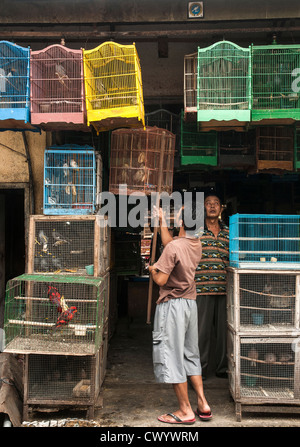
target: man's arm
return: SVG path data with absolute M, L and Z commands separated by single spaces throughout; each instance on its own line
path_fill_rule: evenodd
M 159 219 L 160 229 L 161 240 L 164 247 L 171 241 L 173 240 L 173 238 L 170 233 L 166 223 L 163 211 L 160 207 L 158 211 L 155 205 L 154 208 L 154 213 L 157 213 Z
M 153 280 L 156 284 L 160 286 L 164 286 L 167 282 L 169 277 L 169 275 L 158 270 L 153 266 L 149 266 L 149 271 L 152 276 Z

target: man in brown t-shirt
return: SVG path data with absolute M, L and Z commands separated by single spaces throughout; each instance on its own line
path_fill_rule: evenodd
M 173 239 L 171 235 L 167 242 L 164 236 L 165 247 L 159 259 L 149 270 L 154 280 L 160 287 L 160 291 L 155 313 L 153 332 L 153 361 L 155 378 L 159 382 L 172 384 L 179 403 L 179 409 L 172 413 L 168 413 L 158 417 L 159 421 L 171 424 L 194 424 L 195 416 L 189 401 L 187 380 L 188 376 L 197 394 L 197 408 L 196 412 L 201 420 L 209 420 L 212 416 L 209 406 L 204 395 L 201 373 L 201 368 L 198 344 L 198 333 L 195 276 L 195 270 L 201 258 L 201 243 L 199 239 L 191 236 L 184 224 L 184 212 L 182 217 L 179 236 Z

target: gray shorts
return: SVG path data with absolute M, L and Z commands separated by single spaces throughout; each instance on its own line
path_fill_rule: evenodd
M 197 305 L 195 300 L 180 298 L 175 298 L 156 306 L 153 331 L 153 355 L 154 373 L 156 381 L 162 383 L 182 383 L 186 382 L 188 376 L 197 375 L 202 375 L 198 343 L 198 324 Z

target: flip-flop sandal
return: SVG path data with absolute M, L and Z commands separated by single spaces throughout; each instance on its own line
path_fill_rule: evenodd
M 190 420 L 182 420 L 178 417 L 172 413 L 168 413 L 167 415 L 172 417 L 174 420 L 174 422 L 168 421 L 164 419 L 163 418 L 162 416 L 157 419 L 161 422 L 162 422 L 170 424 L 181 424 L 190 425 L 194 424 L 196 420 L 195 418 Z
M 208 421 L 212 419 L 212 415 L 211 411 L 207 412 L 200 412 L 197 408 L 195 412 L 196 414 L 197 416 L 198 414 L 199 419 L 203 421 Z

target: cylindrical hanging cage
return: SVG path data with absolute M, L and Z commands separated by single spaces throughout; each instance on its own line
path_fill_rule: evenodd
M 160 161 L 161 153 L 163 157 L 161 192 L 171 193 L 173 186 L 173 177 L 175 146 L 175 135 L 169 131 L 156 127 L 147 127 L 144 129 L 119 129 L 112 132 L 111 141 L 110 176 L 109 191 L 118 194 L 120 191 L 120 184 L 127 185 L 127 193 L 139 192 L 147 194 L 158 191 Z

